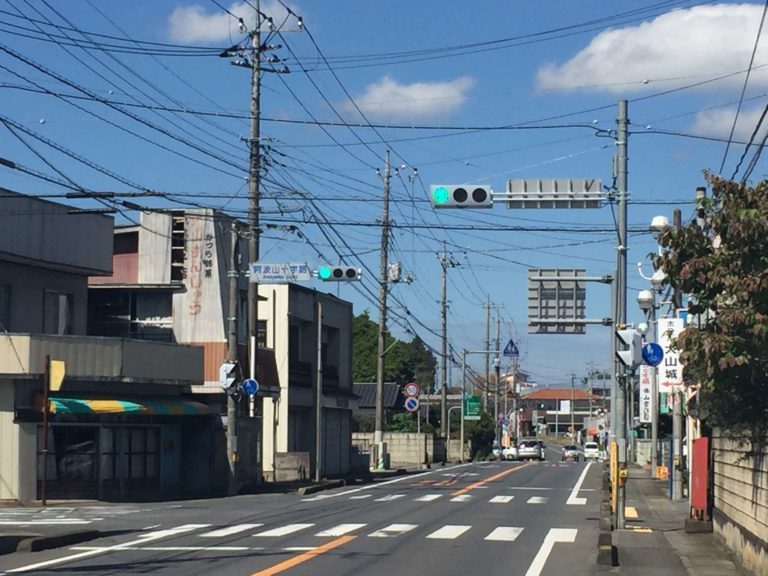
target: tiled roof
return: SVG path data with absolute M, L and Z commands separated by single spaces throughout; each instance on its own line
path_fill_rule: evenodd
M 575 400 L 587 400 L 591 397 L 587 390 L 576 388 L 566 388 L 560 389 L 545 388 L 536 390 L 521 393 L 522 400 L 569 400 L 573 398 Z M 600 398 L 593 394 L 591 398 L 595 399 Z
M 353 393 L 361 398 L 358 404 L 359 408 L 372 408 L 376 406 L 376 383 L 353 383 Z M 398 407 L 399 391 L 399 386 L 395 383 L 384 383 L 383 388 L 383 406 L 385 409 Z

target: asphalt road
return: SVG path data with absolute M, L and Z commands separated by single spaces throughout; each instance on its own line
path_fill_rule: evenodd
M 0 575 L 22 573 L 46 575 L 117 574 L 256 576 L 283 574 L 287 576 L 348 575 L 384 576 L 459 575 L 581 576 L 594 573 L 600 500 L 600 465 L 549 460 L 545 462 L 510 462 L 474 463 L 442 468 L 354 488 L 341 488 L 303 497 L 296 495 L 262 495 L 173 503 L 111 506 L 69 510 L 71 520 L 104 530 L 116 530 L 112 535 L 76 546 L 28 554 L 13 554 L 0 557 Z

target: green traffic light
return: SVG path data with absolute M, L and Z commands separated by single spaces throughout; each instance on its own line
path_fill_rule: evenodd
M 439 205 L 447 203 L 450 197 L 449 190 L 444 186 L 439 186 L 433 189 L 433 199 L 434 203 Z
M 332 270 L 330 267 L 326 266 L 321 266 L 318 271 L 318 277 L 322 280 L 326 280 L 330 279 L 332 274 Z

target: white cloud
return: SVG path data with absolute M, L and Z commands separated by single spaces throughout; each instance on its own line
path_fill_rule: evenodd
M 718 4 L 675 10 L 639 25 L 605 31 L 599 34 L 582 50 L 563 64 L 549 63 L 540 68 L 536 77 L 536 86 L 540 89 L 571 89 L 586 87 L 614 92 L 685 85 L 713 76 L 747 69 L 763 11 L 762 4 Z M 763 36 L 756 52 L 755 65 L 768 64 L 768 39 Z M 768 85 L 768 74 L 763 69 L 753 72 L 749 83 L 753 88 L 757 84 Z M 737 75 L 728 80 L 728 86 L 743 83 L 744 75 Z M 708 86 L 721 87 L 726 83 L 720 82 Z
M 690 130 L 692 133 L 703 136 L 728 139 L 736 112 L 736 107 L 713 110 L 699 112 Z M 763 112 L 763 105 L 749 109 L 741 109 L 734 133 L 734 141 L 748 141 Z M 766 132 L 768 117 L 763 123 L 762 129 L 758 133 L 757 138 L 761 138 Z
M 240 39 L 242 35 L 238 28 L 238 23 L 230 14 L 214 7 L 209 13 L 201 5 L 194 5 L 177 7 L 170 15 L 168 19 L 168 34 L 173 41 L 183 43 L 230 41 L 230 39 Z M 229 12 L 242 19 L 249 29 L 253 28 L 255 21 L 255 13 L 253 8 L 244 2 L 235 2 L 228 7 Z M 285 9 L 276 2 L 269 2 L 261 7 L 262 12 L 272 17 L 276 24 L 282 21 L 286 13 Z
M 387 75 L 376 82 L 368 86 L 363 94 L 355 99 L 357 105 L 369 119 L 399 121 L 413 121 L 446 117 L 458 110 L 467 101 L 467 94 L 474 84 L 474 79 L 465 76 L 446 82 L 418 82 L 410 84 L 401 84 Z M 351 103 L 345 103 L 346 111 L 355 114 L 356 110 Z

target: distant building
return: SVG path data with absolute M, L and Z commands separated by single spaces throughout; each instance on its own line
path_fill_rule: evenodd
M 600 397 L 580 388 L 538 388 L 525 391 L 521 394 L 519 405 L 521 409 L 521 424 L 523 435 L 534 434 L 541 432 L 551 435 L 560 435 L 567 434 L 573 423 L 575 433 L 583 428 L 585 418 L 587 419 L 599 409 Z

